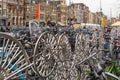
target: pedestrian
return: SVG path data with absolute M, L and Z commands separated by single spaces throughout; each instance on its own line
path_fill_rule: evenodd
M 51 27 L 52 25 L 52 21 L 50 17 L 51 16 L 48 16 L 47 25 L 47 26 Z
M 75 48 L 76 36 L 75 38 L 76 35 L 74 29 L 74 27 L 73 27 L 77 20 L 78 19 L 73 18 L 75 19 L 72 19 L 72 20 L 69 27 L 69 32 L 70 30 L 69 35 L 69 42 L 71 46 L 71 50 L 72 54 L 75 54 Z
M 2 26 L 0 31 L 2 32 L 5 32 L 4 28 Z
M 83 30 L 83 34 L 86 34 L 87 30 L 86 31 L 86 26 L 84 26 L 82 32 Z

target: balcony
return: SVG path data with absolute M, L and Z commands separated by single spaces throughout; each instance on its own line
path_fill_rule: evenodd
M 8 0 L 8 4 L 15 5 L 19 4 L 13 0 Z
M 23 2 L 18 2 L 13 0 L 9 0 L 6 2 L 10 5 L 23 5 Z

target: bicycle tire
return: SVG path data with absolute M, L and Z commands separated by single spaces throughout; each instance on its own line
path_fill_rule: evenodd
M 35 45 L 34 52 L 33 62 L 34 64 L 34 68 L 39 77 L 44 77 L 44 78 L 49 76 L 54 70 L 56 65 L 55 56 L 56 52 L 56 48 L 57 44 L 56 45 L 56 40 L 55 36 L 51 33 L 47 31 L 43 33 L 42 33 L 39 37 Z
M 21 43 L 19 42 L 14 38 L 9 35 L 0 32 L 0 45 L 1 49 L 0 58 L 0 78 L 1 80 L 5 80 L 20 79 L 26 79 L 26 73 L 25 75 L 26 69 L 31 67 L 31 64 L 30 66 L 28 62 L 30 61 L 26 58 L 28 58 L 27 54 Z
M 120 80 L 120 78 L 113 74 L 108 72 L 104 72 L 105 74 L 106 80 Z

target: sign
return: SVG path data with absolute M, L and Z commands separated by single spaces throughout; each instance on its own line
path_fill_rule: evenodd
M 106 22 L 106 20 L 103 16 L 102 21 L 102 28 L 105 28 Z

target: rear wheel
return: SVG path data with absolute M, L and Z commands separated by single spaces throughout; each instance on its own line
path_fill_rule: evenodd
M 17 79 L 15 80 L 22 79 L 26 79 L 26 69 L 27 69 L 32 66 L 28 64 L 27 55 L 26 51 L 24 50 L 22 45 L 17 40 L 10 36 L 3 33 L 0 33 L 0 80 L 11 80 L 15 79 L 13 80 Z
M 34 63 L 34 67 L 36 72 L 40 77 L 44 77 L 45 78 L 52 74 L 52 72 L 53 72 L 56 65 L 55 56 L 57 48 L 56 50 L 57 46 L 56 48 L 56 39 L 54 35 L 52 33 L 48 32 L 45 32 L 41 34 L 36 43 L 34 51 L 34 60 L 33 58 Z
M 61 34 L 58 40 L 58 51 L 59 49 L 58 53 L 58 57 L 60 61 L 63 61 L 70 60 L 71 52 L 71 46 L 69 42 L 68 37 L 67 35 L 63 33 L 64 34 Z

